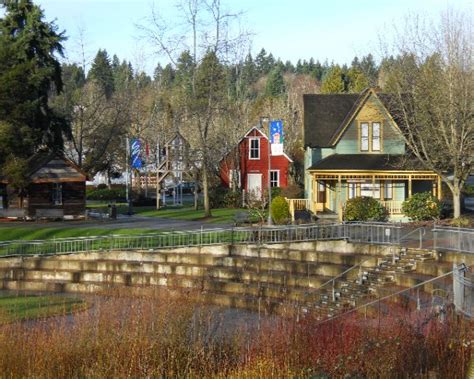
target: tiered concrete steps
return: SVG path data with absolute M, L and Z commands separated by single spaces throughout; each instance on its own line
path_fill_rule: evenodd
M 35 257 L 16 257 L 0 259 L 0 281 L 4 289 L 28 291 L 43 291 L 97 293 L 118 286 L 126 286 L 138 290 L 152 286 L 197 289 L 201 294 L 202 298 L 216 304 L 254 309 L 264 308 L 274 310 L 292 304 L 318 310 L 321 317 L 327 317 L 341 311 L 367 302 L 382 288 L 409 287 L 451 269 L 451 262 L 441 263 L 434 260 L 434 255 L 410 249 L 393 254 L 393 249 L 379 250 L 369 247 L 352 246 L 346 249 L 345 242 L 338 242 L 346 252 L 333 252 L 322 246 L 319 252 L 314 246 L 303 243 L 290 246 L 239 246 L 229 250 L 210 247 L 200 252 L 184 248 L 173 250 L 149 251 L 107 252 Z M 319 289 L 323 284 L 358 264 L 361 268 L 352 269 L 334 282 L 334 295 L 330 284 Z
M 115 286 L 143 287 L 154 286 L 165 286 L 173 288 L 189 288 L 198 289 L 218 304 L 251 307 L 261 306 L 263 300 L 267 307 L 274 308 L 284 303 L 316 301 L 316 296 L 308 290 L 319 288 L 325 282 L 364 260 L 364 265 L 370 266 L 376 264 L 383 256 L 365 256 L 358 254 L 324 252 L 283 248 L 249 247 L 235 252 L 231 255 L 219 253 L 187 253 L 184 249 L 156 251 L 109 252 L 63 255 L 59 256 L 14 258 L 0 260 L 0 279 L 4 289 L 30 291 L 41 291 L 82 292 L 87 293 L 100 292 Z

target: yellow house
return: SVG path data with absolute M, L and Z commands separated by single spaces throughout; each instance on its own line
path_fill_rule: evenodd
M 306 206 L 314 213 L 342 220 L 344 205 L 348 199 L 359 196 L 369 196 L 377 199 L 386 207 L 392 220 L 400 220 L 404 217 L 401 210 L 402 202 L 415 193 L 429 191 L 441 199 L 441 178 L 432 171 L 423 169 L 417 160 L 408 154 L 400 127 L 389 112 L 390 95 L 378 93 L 372 89 L 368 89 L 359 94 L 304 95 L 304 134 L 305 156 L 305 196 Z

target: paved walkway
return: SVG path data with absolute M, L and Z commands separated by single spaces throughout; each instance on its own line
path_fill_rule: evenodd
M 205 229 L 214 229 L 232 226 L 229 224 L 216 224 L 204 223 L 201 221 L 177 220 L 176 219 L 153 217 L 133 216 L 119 215 L 118 220 L 110 220 L 106 219 L 102 220 L 65 221 L 49 222 L 8 222 L 0 223 L 0 228 L 15 227 L 51 227 L 55 228 L 66 227 L 89 228 L 114 229 L 146 229 L 169 230 L 192 230 L 204 228 Z

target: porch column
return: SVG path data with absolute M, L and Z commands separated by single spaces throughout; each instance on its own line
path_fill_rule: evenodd
M 409 177 L 408 186 L 408 198 L 411 198 L 412 196 L 412 176 L 410 173 Z
M 386 182 L 386 180 L 382 180 L 384 181 L 380 181 L 380 199 L 382 202 L 386 199 L 384 197 Z
M 372 197 L 375 198 L 375 175 L 372 175 Z
M 313 176 L 312 185 L 313 186 L 312 190 L 311 209 L 311 211 L 315 214 L 317 214 L 317 208 L 316 203 L 318 203 L 319 191 L 319 181 L 315 178 Z
M 342 186 L 341 175 L 338 175 L 337 192 L 337 197 L 338 199 L 337 204 L 338 202 L 338 207 L 337 209 L 339 217 L 339 221 L 342 221 L 343 218 L 342 213 L 342 203 L 341 190 Z
M 438 174 L 437 179 L 437 196 L 438 200 L 442 200 L 442 181 L 440 176 Z

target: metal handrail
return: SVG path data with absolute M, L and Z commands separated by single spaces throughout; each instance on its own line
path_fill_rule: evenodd
M 407 237 L 415 233 L 415 232 L 419 232 L 419 248 L 422 249 L 423 243 L 423 236 L 426 235 L 426 231 L 425 227 L 419 227 L 404 235 L 400 237 L 400 243 L 405 240 L 406 240 L 406 236 Z

